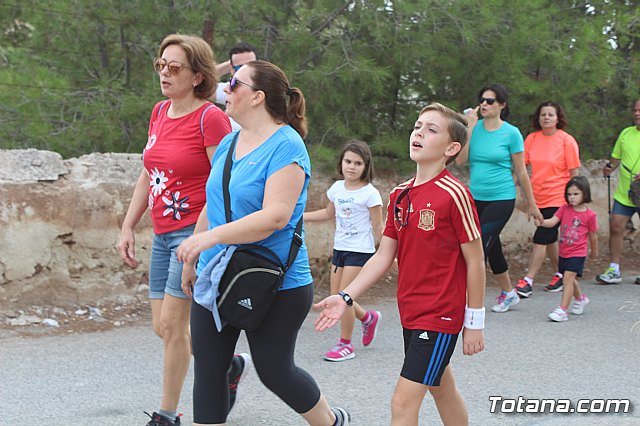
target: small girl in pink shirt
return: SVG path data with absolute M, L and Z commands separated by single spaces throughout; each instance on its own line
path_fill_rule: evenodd
M 536 225 L 548 228 L 554 227 L 560 222 L 559 251 L 559 270 L 563 275 L 563 294 L 561 304 L 548 317 L 553 321 L 560 322 L 568 320 L 569 305 L 573 295 L 575 299 L 570 311 L 573 315 L 581 315 L 589 301 L 586 295 L 582 293 L 577 278 L 582 276 L 589 245 L 591 245 L 591 258 L 596 258 L 598 254 L 597 229 L 598 227 L 596 213 L 586 205 L 591 201 L 590 184 L 585 176 L 575 176 L 570 179 L 565 188 L 564 196 L 567 203 L 558 209 L 552 217 L 541 222 L 536 219 Z

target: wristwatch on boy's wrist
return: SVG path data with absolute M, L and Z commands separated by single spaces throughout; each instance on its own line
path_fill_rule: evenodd
M 338 293 L 349 307 L 351 307 L 353 304 L 353 300 L 350 295 L 342 291 Z

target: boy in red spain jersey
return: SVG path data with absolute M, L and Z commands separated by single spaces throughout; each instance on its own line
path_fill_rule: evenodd
M 425 107 L 420 113 L 410 138 L 410 158 L 417 163 L 416 176 L 395 188 L 390 195 L 386 225 L 378 251 L 365 265 L 356 278 L 338 295 L 330 296 L 313 306 L 322 310 L 315 322 L 316 330 L 322 331 L 334 325 L 359 296 L 383 276 L 397 257 L 398 263 L 398 304 L 404 337 L 405 359 L 392 399 L 392 425 L 418 425 L 419 410 L 427 390 L 432 394 L 443 424 L 468 425 L 468 415 L 465 404 L 457 388 L 449 361 L 461 329 L 464 355 L 472 355 L 483 351 L 485 268 L 478 216 L 471 194 L 445 167 L 455 159 L 468 139 L 465 117 L 438 103 Z

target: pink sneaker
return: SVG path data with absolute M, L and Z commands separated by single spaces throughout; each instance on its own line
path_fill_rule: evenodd
M 352 344 L 345 345 L 338 343 L 338 345 L 328 352 L 324 354 L 324 359 L 328 361 L 337 362 L 343 361 L 351 359 L 355 357 L 355 353 Z
M 362 341 L 363 346 L 369 346 L 375 339 L 378 325 L 382 316 L 381 311 L 367 311 L 371 317 L 370 323 L 366 324 L 362 323 L 363 334 Z

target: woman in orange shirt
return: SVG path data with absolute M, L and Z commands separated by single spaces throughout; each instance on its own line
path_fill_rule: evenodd
M 564 130 L 567 125 L 566 115 L 562 107 L 554 102 L 547 101 L 538 106 L 532 117 L 532 125 L 536 131 L 528 135 L 525 140 L 525 164 L 531 167 L 531 182 L 535 200 L 545 219 L 551 218 L 557 209 L 565 203 L 564 196 L 565 185 L 571 177 L 577 176 L 580 165 L 578 144 L 574 138 Z M 550 283 L 545 287 L 545 291 L 557 292 L 562 290 L 562 275 L 558 271 L 558 226 L 551 228 L 538 227 L 533 237 L 534 244 L 526 276 L 521 279 L 516 286 L 516 290 L 521 297 L 528 297 L 532 294 L 534 279 L 544 261 L 545 253 L 549 256 L 555 273 Z

